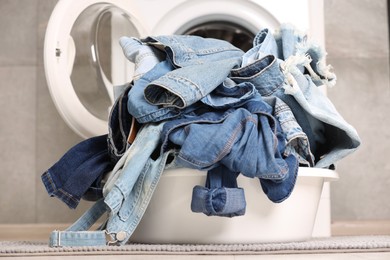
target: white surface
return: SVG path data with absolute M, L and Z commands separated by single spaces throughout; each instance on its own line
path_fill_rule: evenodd
M 290 197 L 282 203 L 272 203 L 265 195 L 262 190 L 258 179 L 251 179 L 240 175 L 238 179 L 238 186 L 244 188 L 247 205 L 245 215 L 233 218 L 215 217 L 210 217 L 200 213 L 193 213 L 190 208 L 192 189 L 195 185 L 204 185 L 206 176 L 205 172 L 187 169 L 165 171 L 162 176 L 146 212 L 131 239 L 132 242 L 151 243 L 193 243 L 198 244 L 217 243 L 253 243 L 299 241 L 311 238 L 317 210 L 324 181 L 336 180 L 338 176 L 336 172 L 329 170 L 309 168 L 300 168 L 296 185 Z
M 315 237 L 330 237 L 331 235 L 331 217 L 330 188 L 330 184 L 329 182 L 325 182 L 323 188 L 317 212 L 315 224 L 313 230 L 312 236 Z

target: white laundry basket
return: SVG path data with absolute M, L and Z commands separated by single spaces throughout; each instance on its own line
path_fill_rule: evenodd
M 181 169 L 165 171 L 162 176 L 151 201 L 141 221 L 130 240 L 131 242 L 150 243 L 189 243 L 193 244 L 252 243 L 299 241 L 310 239 L 312 235 L 314 224 L 324 182 L 338 179 L 338 174 L 331 170 L 311 168 L 299 168 L 298 177 L 295 187 L 290 197 L 281 203 L 272 203 L 263 192 L 258 179 L 252 179 L 240 175 L 238 179 L 238 186 L 244 188 L 247 205 L 245 215 L 231 218 L 211 216 L 207 216 L 201 213 L 193 213 L 190 208 L 193 186 L 198 185 L 204 185 L 206 178 L 206 172 L 187 169 Z

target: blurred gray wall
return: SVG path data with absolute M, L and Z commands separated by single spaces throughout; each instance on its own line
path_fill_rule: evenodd
M 332 185 L 331 193 L 332 199 L 332 215 L 334 220 L 345 220 L 390 219 L 390 204 L 388 200 L 390 193 L 390 153 L 390 97 L 389 74 L 389 54 L 387 4 L 387 0 L 325 0 L 326 47 L 328 54 L 328 61 L 333 67 L 338 77 L 338 81 L 335 87 L 328 90 L 328 95 L 340 113 L 350 123 L 356 128 L 362 140 L 362 144 L 358 151 L 336 165 L 341 178 Z
M 56 4 L 57 0 L 0 0 L 0 105 L 0 145 L 2 149 L 0 155 L 2 170 L 0 176 L 0 223 L 22 223 L 73 222 L 89 205 L 85 201 L 75 210 L 70 210 L 57 199 L 49 198 L 40 180 L 40 175 L 66 152 L 70 148 L 82 140 L 71 131 L 60 117 L 49 95 L 43 68 L 43 43 L 46 26 L 51 12 Z M 389 56 L 386 0 L 325 0 L 326 43 L 328 55 L 328 63 L 332 64 L 338 77 L 338 84 L 327 93 L 339 111 L 349 123 L 356 127 L 364 143 L 357 152 L 336 165 L 341 179 L 331 186 L 332 208 L 332 219 L 337 220 L 351 220 L 390 219 L 390 205 L 388 201 L 390 194 L 390 162 L 388 158 L 390 145 L 390 114 Z

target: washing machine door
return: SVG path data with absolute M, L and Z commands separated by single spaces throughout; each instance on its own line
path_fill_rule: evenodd
M 44 53 L 44 66 L 49 89 L 53 100 L 60 114 L 68 125 L 80 136 L 86 138 L 106 133 L 108 132 L 107 121 L 110 107 L 113 103 L 113 86 L 123 84 L 131 80 L 132 64 L 126 60 L 118 43 L 119 38 L 124 35 L 139 37 L 146 34 L 139 21 L 136 8 L 127 0 L 107 0 L 103 1 L 89 0 L 60 0 L 56 6 L 50 18 L 45 36 Z

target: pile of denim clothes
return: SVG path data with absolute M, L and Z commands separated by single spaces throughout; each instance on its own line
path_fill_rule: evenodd
M 222 40 L 186 35 L 155 36 L 142 39 L 124 37 L 119 40 L 124 54 L 135 66 L 132 82 L 115 88 L 115 100 L 108 121 L 108 135 L 98 136 L 85 140 L 71 148 L 64 156 L 42 175 L 43 182 L 50 196 L 55 196 L 72 208 L 76 208 L 81 199 L 96 201 L 84 215 L 65 231 L 52 231 L 50 246 L 126 244 L 142 217 L 164 170 L 183 167 L 207 171 L 207 183 L 193 187 L 191 211 L 212 216 L 233 217 L 245 214 L 246 203 L 243 189 L 238 187 L 236 179 L 241 174 L 250 178 L 258 178 L 260 187 L 272 202 L 280 203 L 290 196 L 296 182 L 298 167 L 332 168 L 335 162 L 352 153 L 360 145 L 360 139 L 354 128 L 345 121 L 319 87 L 335 85 L 336 76 L 325 62 L 325 51 L 290 25 L 283 25 L 274 34 L 265 28 L 254 37 L 253 48 L 245 52 Z M 97 231 L 86 231 L 106 212 L 108 218 Z

